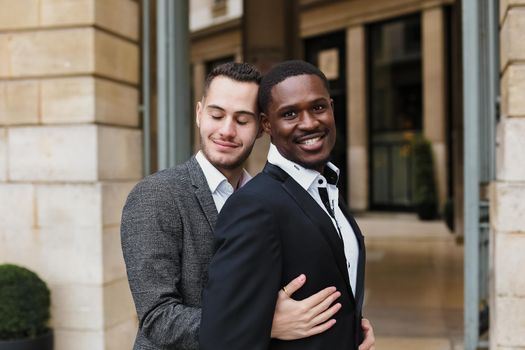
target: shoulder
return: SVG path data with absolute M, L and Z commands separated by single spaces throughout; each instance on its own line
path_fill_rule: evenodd
M 188 191 L 191 185 L 191 182 L 186 162 L 175 167 L 162 170 L 147 176 L 137 183 L 128 195 L 127 202 L 127 206 L 131 205 L 135 206 L 147 205 L 148 202 L 152 205 L 175 205 L 174 201 L 176 197 L 180 196 L 183 191 Z
M 244 208 L 243 211 L 257 210 L 260 208 L 270 208 L 280 201 L 280 192 L 282 192 L 282 188 L 280 182 L 264 173 L 259 173 L 245 185 L 233 193 L 226 202 L 222 210 L 228 211 L 230 207 L 237 208 Z

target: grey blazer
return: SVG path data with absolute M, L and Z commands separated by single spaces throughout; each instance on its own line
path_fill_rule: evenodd
M 198 338 L 201 316 L 201 292 L 207 281 L 207 269 L 214 251 L 213 228 L 216 222 L 217 210 L 203 172 L 195 158 L 193 157 L 186 162 L 174 168 L 167 169 L 147 177 L 137 184 L 129 195 L 123 211 L 121 229 L 122 247 L 130 286 L 139 319 L 139 330 L 135 341 L 134 350 L 181 349 L 198 349 Z

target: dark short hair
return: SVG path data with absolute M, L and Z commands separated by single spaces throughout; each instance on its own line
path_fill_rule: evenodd
M 257 68 L 251 64 L 245 63 L 229 62 L 216 66 L 207 76 L 204 85 L 203 97 L 206 97 L 210 86 L 213 79 L 219 76 L 224 76 L 235 81 L 240 82 L 251 82 L 255 83 L 259 86 L 261 79 L 261 75 Z
M 301 75 L 316 75 L 321 79 L 328 92 L 329 90 L 329 85 L 326 76 L 315 66 L 307 62 L 300 60 L 291 60 L 282 62 L 276 65 L 262 78 L 258 93 L 258 107 L 261 112 L 267 113 L 269 105 L 272 100 L 271 91 L 273 87 L 286 79 L 290 77 Z

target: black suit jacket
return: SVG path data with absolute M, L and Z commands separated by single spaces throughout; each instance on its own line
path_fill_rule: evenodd
M 215 231 L 218 249 L 212 260 L 209 270 L 209 280 L 203 295 L 203 310 L 200 333 L 201 350 L 326 349 L 356 349 L 362 340 L 361 317 L 363 298 L 365 251 L 363 237 L 356 223 L 343 203 L 339 204 L 355 232 L 360 250 L 355 298 L 351 290 L 342 243 L 329 217 L 303 188 L 285 172 L 277 166 L 267 164 L 264 171 L 228 199 L 219 216 Z M 276 299 L 279 289 L 301 273 L 307 274 L 307 283 L 292 296 L 296 299 L 303 299 L 328 286 L 335 286 L 342 294 L 338 301 L 342 303 L 342 308 L 335 316 L 337 323 L 329 330 L 322 334 L 294 341 L 282 341 L 270 339 L 271 329 Z

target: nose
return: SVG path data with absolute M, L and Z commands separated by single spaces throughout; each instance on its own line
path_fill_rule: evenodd
M 303 112 L 301 117 L 299 127 L 304 130 L 312 130 L 316 129 L 319 125 L 319 121 L 316 117 L 316 116 L 311 113 L 308 112 L 308 111 L 304 111 L 306 112 Z
M 231 138 L 235 137 L 236 133 L 236 128 L 235 123 L 232 118 L 223 118 L 223 122 L 221 126 L 220 127 L 219 132 L 222 137 Z

